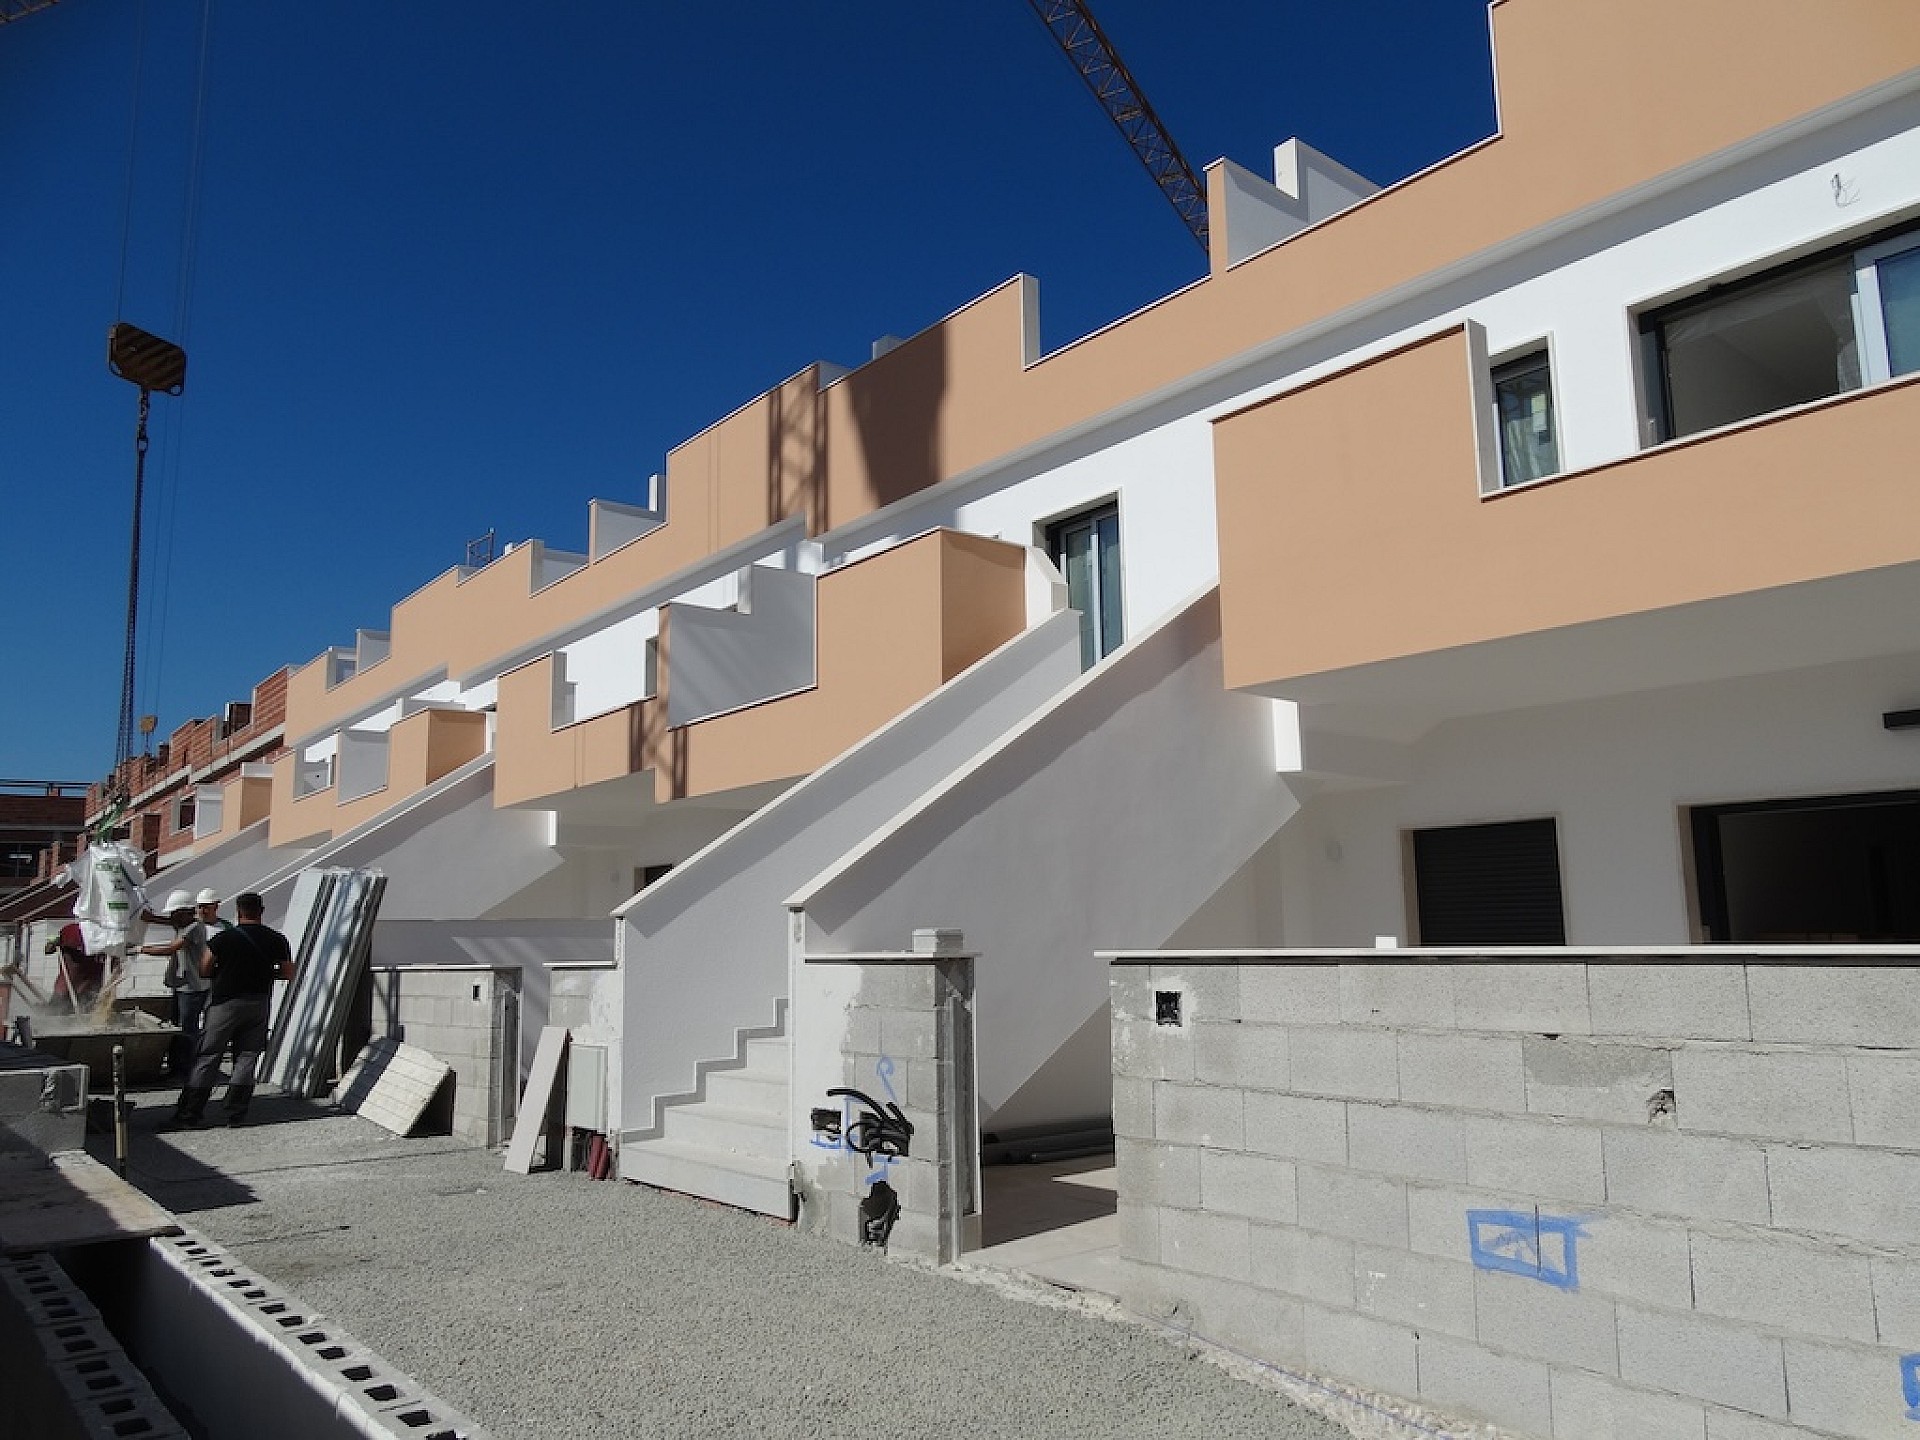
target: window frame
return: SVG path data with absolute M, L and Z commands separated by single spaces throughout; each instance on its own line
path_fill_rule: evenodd
M 1920 248 L 1920 221 L 1908 218 L 1889 225 L 1881 225 L 1850 240 L 1830 244 L 1777 261 L 1728 272 L 1683 291 L 1631 307 L 1628 314 L 1638 351 L 1636 378 L 1643 404 L 1646 448 L 1694 438 L 1796 408 L 1793 404 L 1767 409 L 1684 432 L 1676 432 L 1670 374 L 1664 332 L 1667 325 L 1733 301 L 1743 296 L 1847 260 L 1852 282 L 1850 303 L 1858 382 L 1797 404 L 1818 404 L 1902 377 L 1888 375 L 1886 336 L 1878 296 L 1877 264 L 1886 259 Z M 1871 308 L 1863 300 L 1863 290 L 1872 290 Z
M 1125 544 L 1118 493 L 1067 511 L 1037 524 L 1040 546 L 1061 575 L 1062 582 L 1068 587 L 1071 608 L 1071 582 L 1062 543 L 1069 531 L 1085 527 L 1098 536 L 1100 523 L 1111 515 L 1113 523 L 1113 539 L 1115 592 L 1111 598 L 1115 633 L 1109 646 L 1102 621 L 1108 616 L 1106 584 L 1100 576 L 1099 550 L 1094 551 L 1094 562 L 1089 571 L 1095 587 L 1098 608 L 1082 609 L 1081 642 L 1082 669 L 1091 669 L 1126 644 L 1125 567 Z
M 1497 483 L 1485 493 L 1498 494 L 1556 478 L 1566 471 L 1563 440 L 1564 430 L 1561 411 L 1554 383 L 1555 361 L 1551 337 L 1543 337 L 1536 341 L 1510 349 L 1488 361 L 1488 401 L 1493 413 L 1494 447 L 1498 461 Z M 1535 369 L 1545 373 L 1548 416 L 1553 438 L 1553 469 L 1541 475 L 1512 478 L 1504 421 L 1501 413 L 1500 388 L 1502 383 L 1532 373 Z

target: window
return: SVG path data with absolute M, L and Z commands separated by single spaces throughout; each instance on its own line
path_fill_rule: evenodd
M 174 808 L 174 818 L 173 829 L 175 833 L 193 830 L 196 813 L 196 798 L 190 795 L 178 800 Z
M 1690 818 L 1701 935 L 1709 943 L 1909 943 L 1920 939 L 1920 791 L 1900 791 L 1786 799 L 1692 808 Z
M 1124 639 L 1121 593 L 1120 545 L 1117 503 L 1111 503 L 1051 525 L 1046 531 L 1046 548 L 1067 581 L 1069 604 L 1081 614 L 1081 656 L 1083 669 L 1089 668 L 1117 648 Z
M 1500 451 L 1502 488 L 1557 474 L 1560 468 L 1550 368 L 1547 351 L 1543 348 L 1495 368 L 1491 374 Z
M 1419 944 L 1435 946 L 1480 945 L 1563 945 L 1565 937 L 1556 824 L 1551 818 L 1414 831 L 1411 836 Z
M 1909 233 L 1857 249 L 1823 255 L 1710 291 L 1707 295 L 1643 315 L 1641 329 L 1655 440 L 1665 441 L 1844 392 L 1920 369 L 1920 233 Z

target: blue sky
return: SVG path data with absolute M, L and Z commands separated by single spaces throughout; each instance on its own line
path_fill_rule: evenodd
M 670 448 L 814 359 L 858 364 L 881 334 L 910 335 L 1018 272 L 1040 279 L 1044 344 L 1052 349 L 1199 277 L 1201 252 L 1022 0 L 812 6 L 424 0 L 210 6 L 205 90 L 195 89 L 206 0 L 66 0 L 0 31 L 0 565 L 11 601 L 0 725 L 0 777 L 97 780 L 111 767 L 119 707 L 137 392 L 104 369 L 106 328 L 121 318 L 186 345 L 187 393 L 156 397 L 144 524 L 139 712 L 159 716 L 158 738 L 363 628 L 385 629 L 391 604 L 462 559 L 467 541 L 486 532 L 584 550 L 588 499 L 635 500 Z M 1485 0 L 1098 1 L 1101 22 L 1195 168 L 1223 155 L 1265 173 L 1273 144 L 1294 135 L 1387 184 L 1493 132 Z M 203 114 L 197 193 L 190 158 L 196 107 Z

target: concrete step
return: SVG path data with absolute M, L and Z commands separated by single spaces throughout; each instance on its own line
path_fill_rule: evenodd
M 620 1170 L 621 1178 L 710 1200 L 786 1220 L 793 1219 L 788 1160 L 713 1151 L 669 1139 L 629 1142 L 621 1151 Z
M 711 1070 L 705 1077 L 705 1102 L 730 1108 L 760 1111 L 772 1116 L 784 1116 L 788 1084 L 785 1072 L 777 1074 L 749 1069 Z
M 784 1115 L 776 1110 L 737 1108 L 708 1101 L 668 1107 L 663 1114 L 662 1138 L 700 1149 L 780 1160 L 784 1163 L 787 1157 L 787 1129 Z
M 789 1072 L 790 1040 L 784 1035 L 747 1039 L 744 1046 L 745 1071 L 750 1073 L 777 1075 L 784 1084 Z

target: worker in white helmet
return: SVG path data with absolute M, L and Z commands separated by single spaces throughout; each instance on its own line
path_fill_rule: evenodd
M 168 1069 L 176 1075 L 183 1075 L 192 1064 L 200 1039 L 211 983 L 202 973 L 202 963 L 208 951 L 209 927 L 196 917 L 196 899 L 186 890 L 176 890 L 167 898 L 164 920 L 174 931 L 173 939 L 140 946 L 140 954 L 167 957 L 169 962 L 164 982 L 172 996 L 173 1017 L 179 1030 L 168 1050 Z
M 231 923 L 220 916 L 217 910 L 222 900 L 217 891 L 210 888 L 204 888 L 195 896 L 196 917 L 202 925 L 206 927 L 210 936 L 220 930 L 231 928 Z

